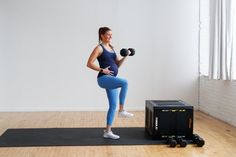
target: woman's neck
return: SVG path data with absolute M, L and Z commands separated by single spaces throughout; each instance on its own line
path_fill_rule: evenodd
M 102 42 L 101 44 L 108 47 L 110 46 L 110 43 L 108 42 Z
M 113 46 L 109 43 L 111 42 L 102 42 L 101 44 L 107 49 L 110 51 L 114 50 L 113 49 Z

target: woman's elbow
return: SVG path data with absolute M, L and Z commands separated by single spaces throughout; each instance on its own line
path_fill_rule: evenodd
M 91 65 L 88 61 L 86 66 L 89 68 L 91 67 Z

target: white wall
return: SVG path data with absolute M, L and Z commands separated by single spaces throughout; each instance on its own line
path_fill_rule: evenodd
M 102 0 L 98 1 L 86 0 L 9 0 L 0 2 L 0 62 L 1 66 L 0 81 L 0 111 L 28 111 L 73 110 L 106 110 L 107 106 L 105 91 L 99 88 L 96 81 L 96 77 L 97 73 L 87 68 L 86 63 L 88 56 L 98 42 L 97 31 L 100 26 L 108 26 L 112 28 L 113 32 L 113 44 L 118 53 L 122 47 L 134 47 L 136 50 L 136 56 L 130 57 L 120 70 L 119 76 L 124 77 L 129 80 L 129 90 L 126 104 L 128 109 L 144 109 L 144 105 L 146 99 L 181 99 L 191 104 L 196 106 L 198 102 L 198 86 L 197 82 L 198 74 L 198 35 L 198 1 L 192 0 L 128 0 L 124 1 L 110 0 Z
M 153 62 L 155 80 L 155 98 L 170 99 L 181 99 L 195 106 L 197 110 L 198 90 L 198 39 L 199 5 L 198 1 L 177 1 L 160 1 L 154 6 L 158 6 L 154 13 L 157 17 L 158 20 L 154 24 L 156 29 L 154 38 L 155 44 L 154 49 L 157 50 L 153 52 Z
M 208 77 L 201 77 L 200 89 L 200 104 L 199 109 L 204 112 L 215 117 L 224 121 L 232 125 L 236 126 L 236 82 L 234 81 L 213 80 L 210 80 L 206 78 Z

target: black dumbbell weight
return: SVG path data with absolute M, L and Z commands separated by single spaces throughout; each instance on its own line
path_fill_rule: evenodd
M 195 134 L 194 133 L 192 137 L 193 143 L 197 145 L 197 147 L 202 147 L 205 143 L 205 142 L 199 135 Z
M 135 53 L 135 49 L 131 48 L 127 49 L 131 52 L 129 55 L 129 56 L 133 56 Z
M 128 49 L 123 48 L 123 49 L 120 50 L 120 55 L 124 57 L 127 56 L 128 56 L 129 52 Z
M 186 147 L 187 145 L 187 141 L 181 137 L 177 137 L 176 139 L 178 144 L 181 146 L 179 147 Z
M 167 140 L 167 144 L 169 144 L 169 146 L 173 148 L 174 147 L 176 147 L 177 143 L 175 139 L 173 138 L 175 137 L 168 137 Z

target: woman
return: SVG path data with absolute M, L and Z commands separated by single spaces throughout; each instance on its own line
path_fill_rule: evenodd
M 117 77 L 118 71 L 118 69 L 122 64 L 126 58 L 126 57 L 119 59 L 114 50 L 112 44 L 111 46 L 112 33 L 111 29 L 107 27 L 101 27 L 98 32 L 99 36 L 99 43 L 92 52 L 88 60 L 87 65 L 90 68 L 94 70 L 99 72 L 97 78 L 98 85 L 102 88 L 106 89 L 107 96 L 109 103 L 109 107 L 107 115 L 107 125 L 103 135 L 104 138 L 117 139 L 121 138 L 120 137 L 112 132 L 111 128 L 114 118 L 116 110 L 117 100 L 119 97 L 119 104 L 120 102 L 118 116 L 121 117 L 131 117 L 134 115 L 124 110 L 124 105 L 126 97 L 128 87 L 128 83 L 125 79 L 119 78 Z M 96 59 L 97 59 L 99 63 L 99 67 L 95 64 L 94 63 Z M 121 87 L 120 91 L 117 89 Z

